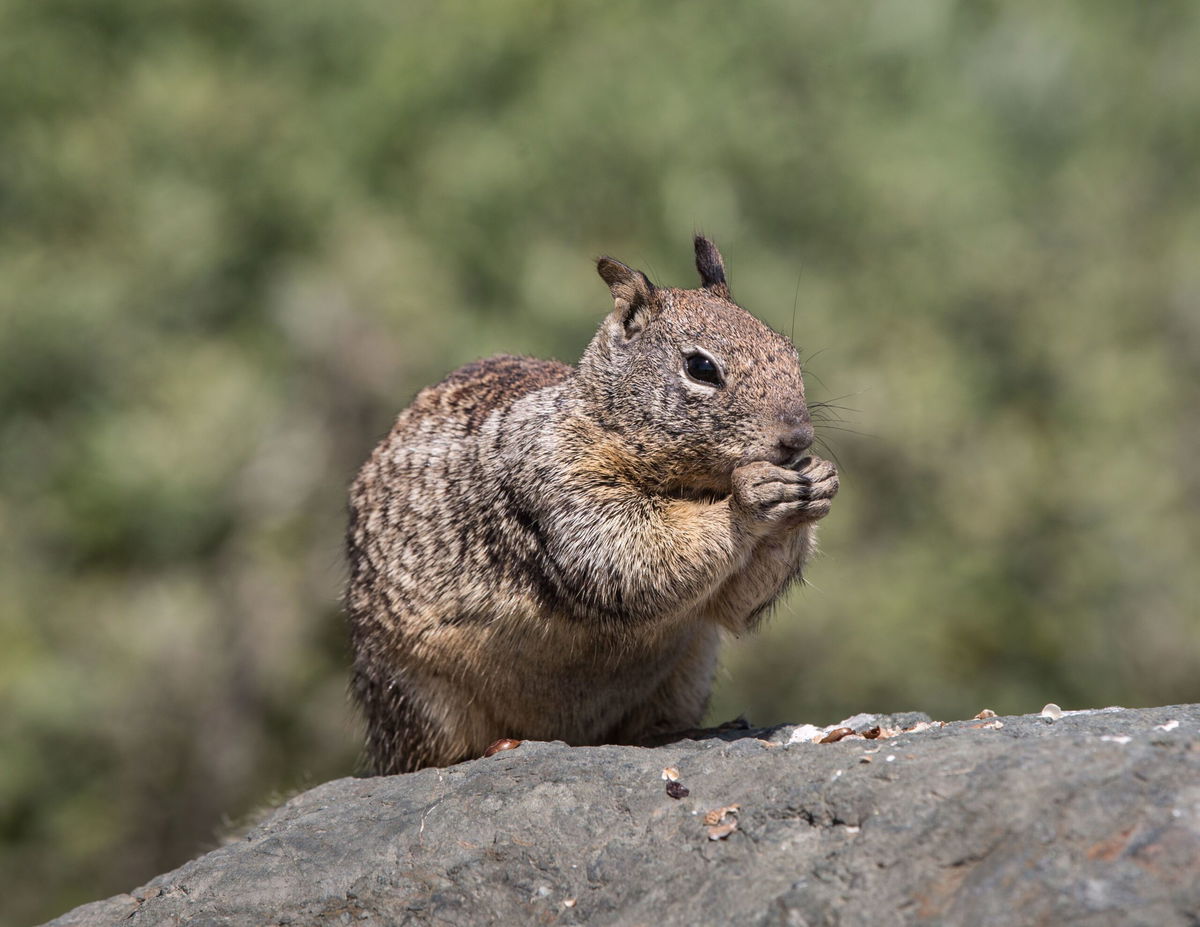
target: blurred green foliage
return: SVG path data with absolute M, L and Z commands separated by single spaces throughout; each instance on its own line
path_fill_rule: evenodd
M 843 491 L 823 531 L 824 557 L 762 635 L 731 645 L 713 716 L 832 721 L 859 710 L 921 709 L 950 719 L 979 711 L 1200 701 L 1200 70 L 1200 7 L 1186 3 L 757 3 L 289 3 L 282 0 L 0 0 L 0 891 L 6 924 L 26 923 L 138 883 L 214 844 L 221 826 L 281 792 L 353 770 L 359 735 L 344 696 L 347 657 L 338 610 L 344 491 L 358 464 L 414 391 L 459 364 L 499 350 L 575 359 L 609 304 L 589 259 L 610 252 L 667 284 L 692 285 L 689 234 L 702 228 L 722 245 L 738 300 L 797 341 L 808 360 L 813 396 L 847 408 L 823 435 L 842 463 Z

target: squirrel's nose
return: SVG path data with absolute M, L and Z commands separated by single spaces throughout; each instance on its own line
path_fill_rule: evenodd
M 779 433 L 777 440 L 782 449 L 793 454 L 806 450 L 812 443 L 814 439 L 814 430 L 811 423 L 806 422 L 801 425 L 784 430 Z

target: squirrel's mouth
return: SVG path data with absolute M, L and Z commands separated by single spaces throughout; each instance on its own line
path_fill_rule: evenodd
M 810 450 L 806 447 L 802 449 L 785 448 L 777 446 L 768 450 L 748 453 L 739 461 L 738 466 L 744 466 L 751 463 L 762 462 L 789 469 L 799 469 L 811 455 Z
M 811 460 L 812 456 L 808 448 L 794 452 L 789 456 L 788 460 L 780 465 L 788 469 L 797 470 L 804 470 Z

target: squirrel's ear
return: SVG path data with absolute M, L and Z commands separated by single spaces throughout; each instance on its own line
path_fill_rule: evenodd
M 601 257 L 597 262 L 598 273 L 608 285 L 614 300 L 614 313 L 619 320 L 627 340 L 639 334 L 656 311 L 655 288 L 645 274 L 609 257 Z
M 732 298 L 726 279 L 722 256 L 714 243 L 704 236 L 696 235 L 694 241 L 696 264 L 704 288 L 716 295 L 728 299 Z

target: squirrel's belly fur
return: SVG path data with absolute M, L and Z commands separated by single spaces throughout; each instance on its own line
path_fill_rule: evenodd
M 598 335 L 579 367 L 506 355 L 467 365 L 418 395 L 362 469 L 351 491 L 347 609 L 355 657 L 353 691 L 367 719 L 367 751 L 376 772 L 391 773 L 471 759 L 498 738 L 557 739 L 573 744 L 632 742 L 700 724 L 711 688 L 721 629 L 749 629 L 793 580 L 812 551 L 815 519 L 824 514 L 837 483 L 822 471 L 816 484 L 798 470 L 767 461 L 782 413 L 770 406 L 767 426 L 747 426 L 741 409 L 727 445 L 752 450 L 694 453 L 687 439 L 708 395 L 685 382 L 686 392 L 626 398 L 620 392 L 644 373 L 634 367 L 614 383 L 594 370 L 612 362 L 612 341 L 632 342 L 627 321 L 618 336 Z M 713 343 L 729 346 L 750 340 L 749 350 L 795 365 L 781 338 L 745 313 L 747 319 L 715 317 Z M 747 376 L 737 396 L 730 388 L 721 401 L 744 397 L 749 408 L 770 405 L 770 389 Z M 658 291 L 664 321 L 695 291 Z M 618 325 L 624 298 L 613 285 Z M 675 360 L 664 391 L 675 391 Z

